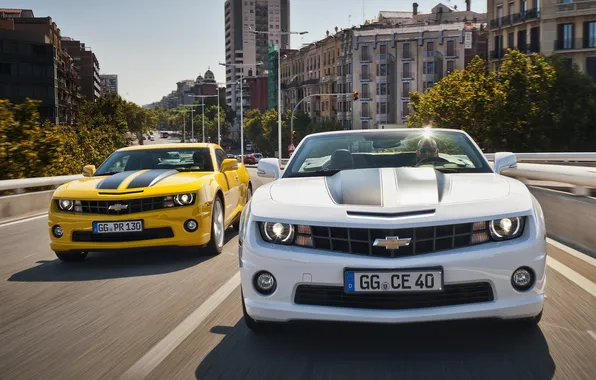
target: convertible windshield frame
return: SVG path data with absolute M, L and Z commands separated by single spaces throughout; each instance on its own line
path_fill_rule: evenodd
M 302 142 L 288 163 L 281 178 L 302 177 L 309 177 L 308 173 L 312 170 L 313 176 L 320 176 L 327 172 L 331 175 L 336 172 L 335 168 L 330 166 L 332 152 L 336 150 L 346 150 L 346 155 L 379 161 L 382 163 L 371 164 L 368 160 L 364 165 L 340 168 L 342 170 L 396 167 L 416 167 L 416 164 L 400 164 L 394 166 L 393 162 L 400 161 L 417 160 L 416 153 L 417 142 L 421 139 L 430 138 L 437 143 L 439 150 L 439 161 L 445 161 L 442 165 L 435 163 L 425 164 L 447 174 L 472 173 L 495 173 L 478 146 L 467 134 L 457 130 L 431 129 L 392 129 L 390 130 L 371 130 L 324 133 L 307 136 Z M 440 150 L 445 143 L 451 150 L 448 155 Z M 388 162 L 383 162 L 386 156 Z M 457 154 L 452 153 L 457 150 Z
M 164 169 L 171 169 L 181 171 L 206 171 L 210 172 L 214 170 L 216 164 L 210 147 L 185 147 L 179 148 L 166 147 L 162 148 L 120 150 L 115 152 L 106 159 L 97 169 L 93 176 L 100 176 L 111 175 L 122 171 L 137 170 Z M 133 156 L 137 159 L 144 159 L 143 163 L 153 162 L 153 165 L 141 165 L 136 168 L 131 168 L 123 167 L 123 170 L 119 171 L 110 170 L 111 167 L 124 158 Z M 205 168 L 192 170 L 191 168 L 198 168 L 193 161 L 192 156 L 195 152 L 201 152 L 205 160 Z M 152 159 L 161 159 L 159 163 Z

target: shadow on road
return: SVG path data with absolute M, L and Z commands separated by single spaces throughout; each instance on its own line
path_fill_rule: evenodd
M 81 262 L 62 262 L 58 260 L 42 260 L 37 262 L 39 265 L 14 274 L 7 280 L 13 282 L 52 282 L 75 281 L 85 281 L 132 277 L 144 276 L 169 273 L 179 271 L 196 265 L 213 257 L 203 252 L 198 248 L 163 247 L 138 250 L 96 252 L 89 253 L 87 259 Z M 237 232 L 230 228 L 226 233 L 225 245 L 237 236 Z
M 511 379 L 515 378 L 548 379 L 553 377 L 555 367 L 544 336 L 539 328 L 521 329 L 506 324 L 487 322 L 454 322 L 435 324 L 400 325 L 396 326 L 341 324 L 296 325 L 285 327 L 265 336 L 254 335 L 241 320 L 229 332 L 224 339 L 200 364 L 195 373 L 197 379 L 225 379 L 229 378 L 258 379 L 454 379 Z M 221 325 L 217 330 L 221 332 L 225 330 Z

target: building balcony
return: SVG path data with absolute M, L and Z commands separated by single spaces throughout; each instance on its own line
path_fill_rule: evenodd
M 313 85 L 321 83 L 319 78 L 312 78 L 307 80 L 306 80 L 302 82 L 302 85 Z
M 425 73 L 427 74 L 423 74 L 423 79 L 425 82 L 430 81 L 437 82 L 441 80 L 443 76 L 442 77 L 442 73 Z
M 574 0 L 573 2 L 561 4 L 557 4 L 557 12 L 562 12 L 567 13 L 576 12 L 580 14 L 585 14 L 589 12 L 590 14 L 596 13 L 596 0 Z
M 588 38 L 578 38 L 572 39 L 554 40 L 554 51 L 569 50 L 596 49 L 596 37 L 592 36 L 594 37 Z
M 423 57 L 425 62 L 426 61 L 441 60 L 443 59 L 443 55 L 441 52 L 437 51 L 424 51 Z
M 376 57 L 376 61 L 379 62 L 392 62 L 394 61 L 394 57 L 390 54 L 377 54 Z
M 512 15 L 506 15 L 508 16 L 499 17 L 495 19 L 491 20 L 489 24 L 491 29 L 502 28 L 500 27 L 508 26 L 512 24 Z
M 512 23 L 513 24 L 534 20 L 540 18 L 540 10 L 537 8 L 533 8 L 527 10 L 523 12 L 516 13 L 511 16 L 512 20 L 511 19 Z

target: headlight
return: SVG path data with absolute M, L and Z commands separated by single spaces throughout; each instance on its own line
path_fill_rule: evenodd
M 174 197 L 174 201 L 177 205 L 182 206 L 189 205 L 193 203 L 194 201 L 194 195 L 191 193 L 187 194 L 183 194 L 175 195 Z
M 261 234 L 264 240 L 268 242 L 273 243 L 288 245 L 293 243 L 294 237 L 294 226 L 290 224 L 283 223 L 277 222 L 265 222 L 260 224 Z
M 58 206 L 60 210 L 65 211 L 71 211 L 74 207 L 74 202 L 73 200 L 61 199 L 63 200 L 58 200 Z
M 498 241 L 511 239 L 519 237 L 522 234 L 524 225 L 524 217 L 511 217 L 509 218 L 505 218 L 489 221 L 489 229 L 492 239 Z

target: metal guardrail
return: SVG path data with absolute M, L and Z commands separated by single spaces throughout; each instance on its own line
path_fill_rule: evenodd
M 68 176 L 44 177 L 4 180 L 0 181 L 0 191 L 12 190 L 16 190 L 18 192 L 25 189 L 38 187 L 55 186 L 59 185 L 75 180 L 79 179 L 84 177 L 81 175 L 72 175 Z
M 549 181 L 563 183 L 575 186 L 574 193 L 588 196 L 590 188 L 596 188 L 596 168 L 580 166 L 546 165 L 526 162 L 596 162 L 596 153 L 584 152 L 580 153 L 516 153 L 518 163 L 517 168 L 506 169 L 502 174 L 522 179 Z M 72 175 L 68 176 L 46 177 L 5 180 L 0 180 L 0 191 L 14 190 L 18 193 L 25 189 L 59 185 L 84 177 L 81 175 Z M 494 160 L 494 154 L 484 154 L 489 161 Z M 290 159 L 281 159 L 281 163 L 284 167 Z

